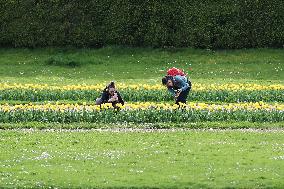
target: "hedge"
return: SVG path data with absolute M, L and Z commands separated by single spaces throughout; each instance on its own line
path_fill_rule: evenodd
M 226 49 L 237 48 L 270 47 L 282 48 L 284 44 L 284 0 L 278 0 L 173 0 L 169 1 L 153 0 L 138 0 L 134 1 L 128 0 L 34 0 L 1 0 L 0 5 L 0 46 L 29 47 L 63 46 L 86 47 L 99 47 L 107 45 L 114 45 L 160 47 L 186 47 L 209 48 L 221 48 Z

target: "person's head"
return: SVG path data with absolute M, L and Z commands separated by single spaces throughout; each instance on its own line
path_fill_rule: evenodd
M 173 82 L 173 78 L 170 76 L 166 76 L 162 78 L 162 84 L 168 87 L 169 89 L 169 87 L 173 87 L 174 86 Z
M 115 92 L 115 88 L 112 87 L 108 89 L 108 93 L 113 96 Z
M 114 95 L 114 94 L 116 91 L 115 85 L 113 81 L 107 86 L 107 90 L 110 95 Z

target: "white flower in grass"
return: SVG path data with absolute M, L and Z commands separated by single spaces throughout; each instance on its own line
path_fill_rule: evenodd
M 50 159 L 52 156 L 46 152 L 41 152 L 43 153 L 39 156 L 34 158 L 34 159 L 38 160 L 45 159 Z

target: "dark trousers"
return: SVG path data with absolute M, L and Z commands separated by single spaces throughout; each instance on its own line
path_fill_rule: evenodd
M 190 89 L 192 88 L 190 87 L 184 91 L 182 91 L 176 100 L 176 104 L 179 104 L 179 102 L 183 103 L 187 103 L 186 102 Z

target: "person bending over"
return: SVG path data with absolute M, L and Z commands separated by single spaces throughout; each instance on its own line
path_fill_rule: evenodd
M 176 104 L 182 103 L 186 103 L 188 95 L 191 89 L 191 83 L 189 79 L 185 76 L 178 75 L 174 76 L 170 76 L 168 75 L 162 78 L 162 84 L 167 87 L 168 91 L 171 93 L 174 98 L 176 102 Z

